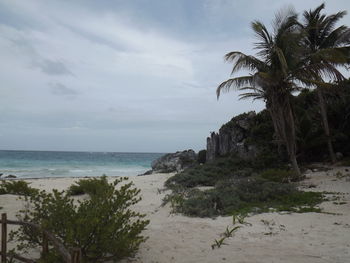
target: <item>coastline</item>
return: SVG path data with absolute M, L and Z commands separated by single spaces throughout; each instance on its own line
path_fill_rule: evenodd
M 232 226 L 232 217 L 202 218 L 187 217 L 179 214 L 172 214 L 169 205 L 161 206 L 162 200 L 168 191 L 162 191 L 164 182 L 173 174 L 154 174 L 143 176 L 132 176 L 128 179 L 134 182 L 135 186 L 141 190 L 142 201 L 135 205 L 136 210 L 147 214 L 150 224 L 144 234 L 150 238 L 142 245 L 134 258 L 126 259 L 120 262 L 126 263 L 133 262 L 145 263 L 150 262 L 217 262 L 276 262 L 325 262 L 346 262 L 350 255 L 350 183 L 346 177 L 339 178 L 335 175 L 340 171 L 344 173 L 344 167 L 338 167 L 328 171 L 310 172 L 306 174 L 307 179 L 301 183 L 301 187 L 310 191 L 325 191 L 334 193 L 329 195 L 330 201 L 322 203 L 321 207 L 325 213 L 269 213 L 254 215 L 245 219 L 252 226 L 244 225 L 218 249 L 211 249 L 214 240 L 220 238 L 220 233 L 224 232 L 227 226 Z M 24 179 L 34 187 L 47 190 L 57 189 L 63 190 L 80 178 L 37 178 L 35 179 Z M 9 218 L 14 218 L 16 211 L 22 208 L 23 203 L 13 195 L 1 195 L 0 200 L 1 212 L 7 212 Z M 337 200 L 347 203 L 339 205 L 334 204 Z M 109 182 L 115 177 L 108 177 Z

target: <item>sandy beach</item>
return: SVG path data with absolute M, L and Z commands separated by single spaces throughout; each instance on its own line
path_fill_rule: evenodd
M 163 190 L 163 183 L 173 174 L 158 174 L 130 177 L 136 186 L 141 189 L 142 201 L 136 205 L 135 209 L 147 214 L 150 223 L 144 234 L 150 238 L 142 245 L 135 257 L 123 260 L 124 263 L 131 262 L 155 263 L 176 262 L 252 262 L 295 262 L 320 263 L 333 262 L 337 263 L 350 262 L 350 176 L 345 167 L 339 167 L 328 171 L 307 172 L 307 179 L 301 183 L 301 187 L 311 191 L 324 191 L 333 193 L 327 195 L 330 200 L 321 204 L 324 213 L 268 213 L 247 217 L 245 221 L 252 225 L 244 225 L 230 238 L 225 240 L 225 245 L 213 250 L 211 246 L 214 242 L 227 227 L 232 227 L 232 217 L 202 218 L 192 218 L 176 214 L 172 214 L 169 206 L 161 207 L 162 200 L 167 192 Z M 31 182 L 31 186 L 49 191 L 54 188 L 61 190 L 67 189 L 77 178 L 48 178 L 46 179 L 31 179 L 26 181 Z M 14 219 L 17 212 L 23 207 L 23 203 L 15 195 L 0 195 L 1 212 L 6 212 L 9 218 Z M 345 176 L 339 176 L 339 171 Z

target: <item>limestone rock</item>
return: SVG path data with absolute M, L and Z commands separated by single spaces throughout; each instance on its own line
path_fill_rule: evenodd
M 17 176 L 13 175 L 10 174 L 10 175 L 4 177 L 4 178 L 9 179 L 17 178 Z
M 207 153 L 206 157 L 207 161 L 211 161 L 220 156 L 224 156 L 230 154 L 236 154 L 240 157 L 244 159 L 251 159 L 256 157 L 259 152 L 258 148 L 252 144 L 248 144 L 246 141 L 250 133 L 250 129 L 254 123 L 254 118 L 256 114 L 254 111 L 236 116 L 232 120 L 221 127 L 218 133 L 214 132 L 211 133 L 210 137 L 207 138 Z
M 144 173 L 142 174 L 137 175 L 140 176 L 149 175 L 153 173 L 153 170 L 149 170 Z
M 152 168 L 153 172 L 165 173 L 172 172 L 177 172 L 181 171 L 186 168 L 190 167 L 192 165 L 197 162 L 197 156 L 196 154 L 193 150 L 189 149 L 191 150 L 179 151 L 175 153 L 170 153 L 163 156 L 152 162 Z

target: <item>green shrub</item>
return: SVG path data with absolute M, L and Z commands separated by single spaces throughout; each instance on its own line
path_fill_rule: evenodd
M 307 207 L 309 211 L 319 211 L 313 207 L 324 199 L 321 193 L 298 191 L 296 187 L 292 184 L 288 184 L 277 182 L 269 181 L 260 177 L 249 177 L 247 178 L 239 178 L 221 181 L 217 183 L 214 189 L 203 191 L 196 189 L 187 189 L 186 193 L 182 192 L 182 201 L 173 205 L 172 203 L 172 209 L 176 212 L 180 212 L 189 216 L 208 217 L 212 217 L 220 215 L 225 215 L 267 212 L 272 208 L 278 211 L 292 211 L 297 212 L 302 211 L 306 212 Z M 174 191 L 166 198 L 171 201 L 171 195 L 178 196 L 180 191 Z
M 98 194 L 100 192 L 105 190 L 108 186 L 108 182 L 106 178 L 106 176 L 103 176 L 99 179 L 97 178 L 81 179 L 73 184 L 69 187 L 67 193 L 72 196 L 85 194 L 89 194 L 90 196 Z
M 0 195 L 5 194 L 21 195 L 28 196 L 34 194 L 35 194 L 39 191 L 38 190 L 29 186 L 29 183 L 19 180 L 17 181 L 1 181 L 0 188 Z
M 103 262 L 108 259 L 114 261 L 118 260 L 124 257 L 130 256 L 136 252 L 140 244 L 147 239 L 140 234 L 150 222 L 144 219 L 145 215 L 133 211 L 129 208 L 141 200 L 139 196 L 140 190 L 133 188 L 132 182 L 118 186 L 125 179 L 121 178 L 114 181 L 114 183 L 108 184 L 105 177 L 99 179 L 90 180 L 96 183 L 101 191 L 91 192 L 90 198 L 80 201 L 76 201 L 66 193 L 55 190 L 51 193 L 42 191 L 35 195 L 26 197 L 28 204 L 20 215 L 20 219 L 29 222 L 37 223 L 47 230 L 52 233 L 61 240 L 65 247 L 78 247 L 82 249 L 83 262 Z M 36 233 L 27 227 L 21 226 L 19 230 L 11 233 L 11 239 L 19 242 L 17 249 L 23 252 L 27 249 L 41 244 L 42 240 L 40 233 Z M 43 260 L 43 262 L 63 262 L 61 258 L 50 248 L 50 261 Z
M 261 177 L 267 180 L 275 182 L 286 183 L 292 180 L 295 176 L 296 175 L 294 171 L 289 170 L 275 169 L 269 169 L 261 173 Z
M 249 176 L 253 173 L 254 169 L 250 168 L 245 168 L 250 166 L 250 163 L 234 156 L 233 156 L 219 158 L 212 162 L 201 165 L 197 165 L 182 172 L 177 174 L 166 181 L 165 186 L 171 188 L 175 185 L 180 185 L 183 187 L 189 188 L 197 186 L 214 186 L 218 180 L 234 177 Z

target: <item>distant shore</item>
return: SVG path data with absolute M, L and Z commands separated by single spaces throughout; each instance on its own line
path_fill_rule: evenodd
M 212 250 L 211 246 L 216 238 L 217 240 L 227 227 L 232 225 L 232 217 L 218 217 L 214 220 L 209 218 L 193 218 L 171 213 L 170 206 L 162 206 L 162 200 L 168 192 L 164 190 L 164 182 L 173 174 L 153 174 L 145 176 L 132 176 L 128 179 L 133 181 L 136 187 L 141 189 L 142 201 L 135 206 L 136 210 L 146 213 L 151 222 L 144 234 L 150 238 L 141 247 L 135 258 L 122 260 L 123 263 L 132 262 L 146 263 L 155 262 L 250 262 L 260 262 L 264 263 L 279 262 L 325 263 L 330 262 L 347 262 L 350 256 L 350 181 L 347 176 L 339 177 L 339 173 L 346 175 L 345 167 L 340 167 L 327 171 L 307 172 L 307 179 L 301 183 L 301 187 L 313 191 L 329 192 L 329 201 L 322 203 L 321 207 L 325 213 L 306 213 L 302 214 L 294 213 L 268 213 L 256 215 L 246 218 L 246 221 L 252 225 L 243 225 L 234 236 L 226 240 L 221 248 Z M 50 191 L 54 188 L 63 191 L 80 178 L 59 178 L 42 178 L 24 179 L 34 187 Z M 9 218 L 15 218 L 16 212 L 23 207 L 23 202 L 13 195 L 0 195 L 1 212 L 7 212 Z M 111 182 L 115 177 L 108 177 Z

